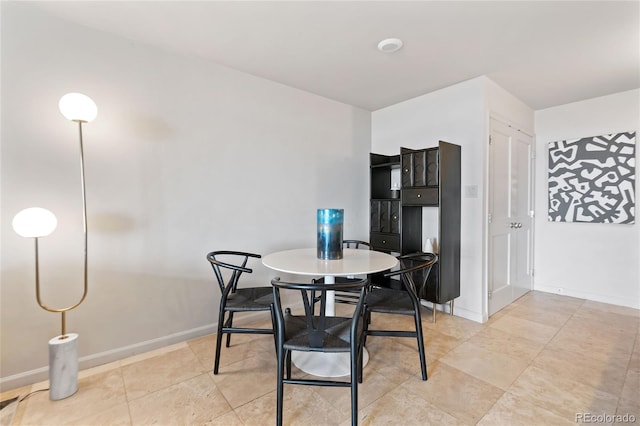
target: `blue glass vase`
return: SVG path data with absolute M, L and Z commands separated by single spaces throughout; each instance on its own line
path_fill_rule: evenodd
M 317 209 L 317 258 L 324 260 L 334 260 L 343 258 L 343 248 L 342 250 L 344 209 Z

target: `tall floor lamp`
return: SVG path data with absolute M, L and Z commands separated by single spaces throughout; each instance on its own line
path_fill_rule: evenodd
M 19 212 L 14 218 L 12 223 L 15 230 L 21 237 L 34 238 L 35 244 L 35 277 L 36 299 L 40 307 L 48 311 L 61 314 L 61 335 L 49 340 L 49 387 L 51 400 L 60 400 L 72 395 L 78 390 L 78 358 L 77 351 L 78 333 L 67 333 L 66 326 L 66 313 L 80 305 L 86 298 L 88 289 L 87 260 L 87 223 L 82 124 L 92 121 L 97 115 L 97 106 L 88 96 L 78 93 L 69 93 L 62 97 L 59 102 L 60 111 L 68 119 L 78 123 L 80 147 L 80 162 L 84 241 L 84 284 L 82 296 L 78 302 L 65 308 L 53 308 L 46 305 L 41 300 L 40 289 L 38 238 L 52 234 L 57 225 L 57 220 L 54 214 L 45 209 L 37 207 L 28 208 Z

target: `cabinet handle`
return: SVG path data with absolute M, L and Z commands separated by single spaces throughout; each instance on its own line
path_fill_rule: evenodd
M 408 171 L 410 170 L 405 168 L 404 171 L 406 173 L 410 172 Z
M 384 240 L 383 239 L 382 244 L 386 244 L 386 240 Z
M 417 198 L 421 198 L 421 194 L 417 194 Z

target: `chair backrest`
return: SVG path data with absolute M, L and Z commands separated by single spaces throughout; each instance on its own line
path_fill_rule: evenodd
M 246 267 L 249 258 L 261 258 L 261 255 L 252 253 L 236 251 L 215 251 L 207 254 L 207 259 L 210 263 L 212 267 L 218 282 L 221 291 L 225 297 L 231 292 L 236 292 L 237 284 L 242 273 L 253 273 L 252 269 Z M 223 273 L 223 269 L 232 271 L 229 279 L 225 283 L 225 278 Z
M 364 241 L 358 240 L 343 240 L 343 248 L 365 249 L 371 250 L 371 246 L 370 243 Z
M 389 272 L 384 274 L 385 277 L 400 276 L 404 289 L 408 291 L 414 298 L 418 299 L 424 288 L 428 279 L 432 266 L 437 262 L 438 258 L 437 254 L 418 252 L 400 256 L 398 257 L 400 269 Z
M 327 328 L 326 303 L 327 291 L 351 291 L 356 290 L 360 291 L 360 297 L 353 313 L 350 331 L 353 335 L 356 329 L 359 317 L 363 316 L 363 301 L 364 290 L 367 283 L 367 279 L 356 280 L 348 282 L 326 285 L 323 283 L 319 283 L 314 280 L 310 283 L 283 282 L 278 278 L 274 278 L 271 282 L 274 293 L 274 300 L 275 316 L 278 333 L 278 339 L 283 338 L 285 325 L 284 320 L 284 312 L 282 307 L 281 294 L 281 290 L 288 290 L 299 291 L 302 298 L 304 309 L 304 315 L 308 337 L 308 345 L 310 349 L 315 349 L 320 350 L 325 347 L 327 334 L 326 332 Z M 317 314 L 313 311 L 312 294 L 320 294 L 320 309 Z

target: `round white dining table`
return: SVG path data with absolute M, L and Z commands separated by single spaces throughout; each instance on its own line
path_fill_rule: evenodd
M 317 259 L 317 248 L 304 248 L 277 252 L 267 255 L 262 258 L 263 265 L 274 270 L 292 274 L 310 276 L 323 276 L 326 285 L 335 284 L 335 277 L 346 277 L 369 274 L 390 269 L 396 266 L 398 262 L 395 257 L 385 253 L 371 250 L 344 248 L 343 253 L 343 258 L 336 260 L 327 260 Z M 292 362 L 303 371 L 317 376 L 328 377 L 338 377 L 350 375 L 349 353 L 326 353 L 295 351 L 292 354 Z M 335 315 L 335 301 L 334 292 L 330 291 L 327 294 L 326 315 Z M 368 354 L 365 348 L 363 358 L 363 367 L 368 362 Z

